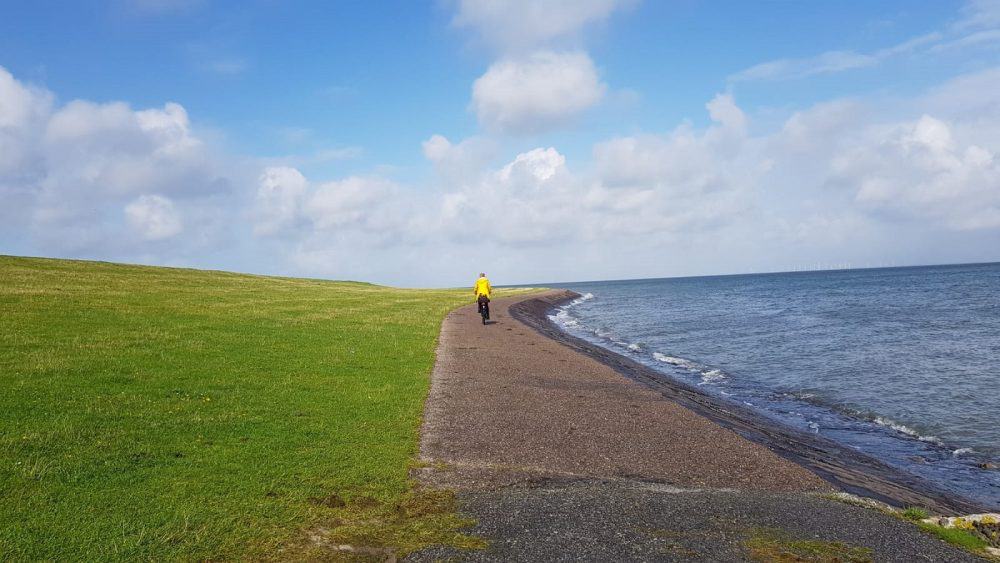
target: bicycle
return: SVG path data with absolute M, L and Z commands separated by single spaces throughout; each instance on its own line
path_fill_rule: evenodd
M 484 295 L 480 295 L 477 300 L 478 304 L 478 310 L 482 318 L 482 322 L 485 326 L 488 322 L 490 317 L 489 308 L 489 298 Z

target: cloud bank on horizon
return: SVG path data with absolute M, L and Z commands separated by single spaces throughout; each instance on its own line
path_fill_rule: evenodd
M 452 110 L 471 115 L 477 128 L 471 131 L 428 130 L 408 151 L 421 156 L 426 173 L 397 172 L 389 161 L 349 174 L 313 175 L 304 163 L 356 158 L 370 147 L 339 149 L 278 160 L 236 151 L 213 123 L 193 123 L 182 99 L 142 108 L 125 101 L 73 99 L 0 67 L 0 253 L 89 258 L 362 280 L 408 285 L 452 285 L 486 269 L 500 284 L 774 270 L 848 263 L 855 265 L 1000 260 L 1000 1 L 968 1 L 938 26 L 868 52 L 840 49 L 763 61 L 732 73 L 719 68 L 717 94 L 703 101 L 698 115 L 659 132 L 631 125 L 594 138 L 587 130 L 614 110 L 616 92 L 631 90 L 590 53 L 593 37 L 640 17 L 645 6 L 637 1 L 591 0 L 457 0 L 444 24 L 462 38 L 458 46 L 477 61 L 480 74 L 465 84 L 467 103 Z M 802 103 L 740 104 L 740 92 L 748 83 L 772 88 L 776 98 L 788 84 L 935 57 L 962 59 L 950 75 L 900 94 L 874 90 Z M 147 17 L 183 17 L 204 7 L 192 1 L 143 0 L 132 7 Z M 562 149 L 558 141 L 577 146 L 579 137 L 589 138 L 586 151 Z M 639 92 L 642 105 L 655 107 L 657 92 Z M 289 128 L 290 137 L 309 135 Z

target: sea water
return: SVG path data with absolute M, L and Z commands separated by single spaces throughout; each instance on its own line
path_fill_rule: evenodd
M 663 375 L 698 387 L 703 392 L 753 408 L 775 421 L 834 440 L 994 508 L 1000 508 L 1000 471 L 988 467 L 1000 464 L 1000 264 L 962 265 L 552 284 L 579 292 L 582 297 L 552 312 L 551 319 L 568 332 L 638 360 Z

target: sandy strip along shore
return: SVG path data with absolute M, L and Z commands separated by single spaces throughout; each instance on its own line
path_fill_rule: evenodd
M 820 498 L 816 494 L 846 488 L 909 504 L 917 504 L 946 512 L 965 511 L 962 503 L 898 481 L 890 469 L 852 461 L 843 469 L 837 457 L 844 452 L 766 424 L 751 415 L 713 402 L 693 389 L 667 383 L 641 365 L 560 332 L 545 315 L 555 305 L 575 297 L 571 292 L 555 291 L 538 296 L 494 300 L 494 323 L 483 327 L 473 305 L 454 311 L 444 321 L 422 430 L 421 457 L 426 463 L 414 476 L 425 484 L 458 490 L 462 509 L 480 522 L 473 532 L 492 540 L 489 551 L 460 553 L 434 549 L 413 555 L 414 560 L 454 557 L 477 560 L 628 559 L 746 558 L 748 533 L 760 528 L 785 530 L 797 537 L 820 538 L 872 547 L 877 560 L 966 560 L 966 555 L 920 533 L 914 527 L 881 513 Z

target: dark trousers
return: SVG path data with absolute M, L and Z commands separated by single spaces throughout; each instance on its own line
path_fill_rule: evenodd
M 486 317 L 489 318 L 489 298 L 484 295 L 480 295 L 477 300 L 478 304 L 478 310 L 479 314 L 483 314 L 485 312 Z

